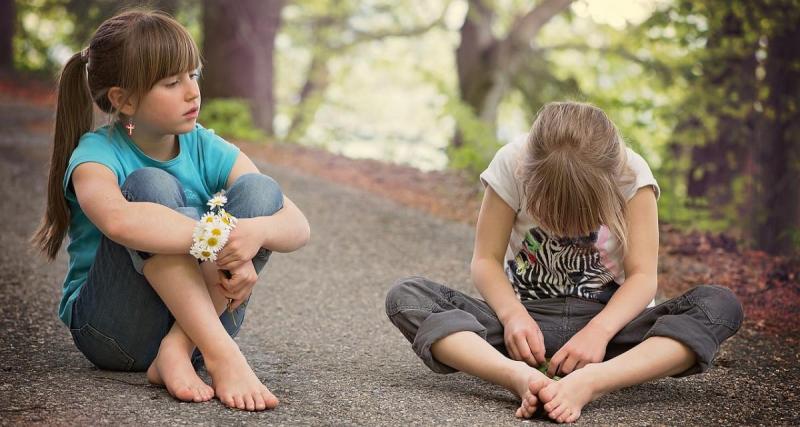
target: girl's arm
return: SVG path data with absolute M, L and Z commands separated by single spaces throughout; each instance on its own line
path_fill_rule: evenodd
M 277 252 L 292 252 L 304 246 L 310 238 L 310 226 L 304 215 L 288 197 L 284 196 L 283 201 L 283 208 L 273 215 L 239 220 L 237 227 L 243 226 L 249 230 L 246 234 L 243 229 L 240 234 L 246 235 L 253 232 L 254 240 L 258 241 L 258 246 Z M 245 153 L 241 151 L 228 177 L 226 188 L 230 188 L 240 176 L 250 173 L 261 173 Z M 224 248 L 218 260 L 219 266 L 231 261 L 226 256 Z
M 655 193 L 650 186 L 639 189 L 636 194 L 627 204 L 626 215 L 628 234 L 628 247 L 623 262 L 626 275 L 625 281 L 612 297 L 604 309 L 593 318 L 587 326 L 602 334 L 609 340 L 645 309 L 655 296 L 657 291 L 657 270 L 659 241 L 658 218 Z
M 503 268 L 503 262 L 516 214 L 513 209 L 500 198 L 491 187 L 487 185 L 478 220 L 473 258 L 471 264 L 471 275 L 477 289 L 489 305 L 494 310 L 504 327 L 504 339 L 512 359 L 525 361 L 531 365 L 536 366 L 543 362 L 545 351 L 543 337 L 536 323 L 516 296 Z
M 116 175 L 108 168 L 98 163 L 87 162 L 77 166 L 72 175 L 72 183 L 80 206 L 91 222 L 104 234 L 114 241 L 126 247 L 146 252 L 166 254 L 187 254 L 192 244 L 192 234 L 195 224 L 194 220 L 178 212 L 159 204 L 146 202 L 130 202 L 125 199 L 118 185 Z
M 627 241 L 628 245 L 624 259 L 625 281 L 612 297 L 603 310 L 599 313 L 579 332 L 554 354 L 547 373 L 552 376 L 558 373 L 567 374 L 588 364 L 602 361 L 609 341 L 625 326 L 645 309 L 655 296 L 657 289 L 657 266 L 659 233 L 656 200 L 655 193 L 651 187 L 642 187 L 626 205 L 626 218 L 628 233 Z

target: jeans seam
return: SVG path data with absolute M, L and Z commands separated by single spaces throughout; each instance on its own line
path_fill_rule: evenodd
M 707 306 L 694 298 L 690 295 L 687 295 L 686 298 L 688 302 L 700 309 L 712 324 L 720 326 L 724 326 L 732 330 L 736 330 L 734 322 L 725 319 L 721 317 L 712 316 Z
M 391 311 L 387 310 L 387 315 L 391 317 L 400 314 L 401 311 L 411 310 L 424 311 L 430 311 L 432 314 L 435 307 L 435 305 L 426 306 L 410 305 L 395 305 Z
M 96 328 L 89 323 L 85 321 L 84 325 L 77 329 L 74 329 L 75 332 L 82 334 L 84 329 L 89 330 L 90 327 L 93 333 L 105 340 L 107 344 L 112 344 L 115 349 L 123 356 L 127 359 L 127 365 L 124 370 L 129 370 L 136 362 L 134 358 L 129 355 L 126 351 L 122 349 L 117 341 L 113 338 L 107 335 Z

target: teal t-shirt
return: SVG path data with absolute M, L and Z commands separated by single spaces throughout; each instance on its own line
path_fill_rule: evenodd
M 158 161 L 145 155 L 124 132 L 120 126 L 104 126 L 82 136 L 69 161 L 62 185 L 70 211 L 69 242 L 67 249 L 69 256 L 69 268 L 63 284 L 63 294 L 59 309 L 59 317 L 68 327 L 71 322 L 72 305 L 86 279 L 102 237 L 101 233 L 82 211 L 71 183 L 71 176 L 77 166 L 87 162 L 100 163 L 117 175 L 118 185 L 122 186 L 127 176 L 135 170 L 145 167 L 153 167 L 161 169 L 176 177 L 183 186 L 187 205 L 196 208 L 201 216 L 206 210 L 205 205 L 212 195 L 224 188 L 229 174 L 238 156 L 239 148 L 197 124 L 192 131 L 178 136 L 180 150 L 178 156 L 166 161 Z

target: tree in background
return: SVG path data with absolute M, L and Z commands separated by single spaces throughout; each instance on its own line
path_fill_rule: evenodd
M 234 2 L 226 2 L 219 0 L 203 0 L 203 53 L 205 61 L 202 83 L 204 96 L 210 98 L 240 98 L 249 101 L 255 124 L 269 135 L 273 134 L 273 120 L 275 113 L 274 80 L 274 61 L 275 39 L 281 23 L 281 12 L 285 3 L 281 0 L 238 0 Z
M 680 118 L 673 137 L 673 155 L 686 157 L 689 164 L 686 174 L 687 195 L 727 228 L 747 230 L 743 235 L 760 249 L 776 254 L 797 251 L 800 214 L 800 134 L 798 104 L 800 100 L 800 54 L 796 47 L 800 41 L 800 11 L 792 0 L 715 2 L 699 0 L 686 0 L 664 10 L 652 20 L 673 26 L 677 21 L 695 23 L 684 27 L 687 31 L 678 40 L 700 42 L 695 54 L 698 62 L 687 65 L 682 71 L 691 83 L 687 97 L 677 112 Z
M 0 0 L 0 72 L 7 71 L 12 71 L 14 68 L 13 42 L 16 24 L 16 9 L 14 0 Z
M 568 8 L 573 0 L 545 0 L 521 14 L 512 17 L 507 33 L 501 37 L 496 34 L 497 7 L 489 0 L 469 0 L 467 13 L 460 31 L 461 41 L 456 51 L 456 59 L 460 98 L 486 126 L 493 130 L 496 124 L 498 108 L 511 84 L 526 65 L 526 60 L 530 58 L 537 34 L 551 19 Z M 457 132 L 452 144 L 455 148 L 461 147 L 465 143 L 463 132 Z
M 331 76 L 330 61 L 350 53 L 357 47 L 365 43 L 376 42 L 393 37 L 415 37 L 426 33 L 432 29 L 440 26 L 449 7 L 450 0 L 443 2 L 441 14 L 433 20 L 418 16 L 414 13 L 415 5 L 396 1 L 378 0 L 367 1 L 315 0 L 301 0 L 293 3 L 294 11 L 283 29 L 295 43 L 310 50 L 310 59 L 300 91 L 297 95 L 285 139 L 292 142 L 300 140 L 305 134 L 324 99 L 325 92 L 335 76 Z M 381 22 L 377 25 L 364 26 L 373 22 Z

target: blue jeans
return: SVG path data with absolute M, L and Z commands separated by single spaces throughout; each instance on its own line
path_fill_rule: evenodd
M 152 255 L 129 249 L 103 236 L 87 278 L 73 306 L 71 332 L 77 348 L 96 366 L 103 369 L 126 371 L 145 371 L 155 358 L 161 341 L 170 329 L 175 319 L 141 272 L 142 261 Z M 129 201 L 158 203 L 198 220 L 197 209 L 187 206 L 182 186 L 176 178 L 164 171 L 156 168 L 142 168 L 130 174 L 121 188 L 123 196 Z M 239 219 L 273 215 L 282 208 L 283 195 L 277 183 L 269 177 L 261 174 L 247 174 L 240 177 L 227 192 L 226 210 Z M 219 318 L 231 337 L 236 335 L 244 319 L 247 301 L 231 313 L 226 311 Z M 256 271 L 260 273 L 270 256 L 270 251 L 262 249 L 252 260 Z M 196 350 L 192 360 L 196 366 L 203 361 Z

